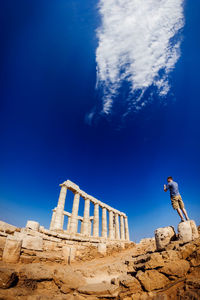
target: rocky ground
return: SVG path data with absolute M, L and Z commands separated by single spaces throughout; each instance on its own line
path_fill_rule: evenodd
M 96 258 L 89 261 L 75 261 L 71 265 L 60 263 L 49 262 L 31 263 L 6 264 L 0 260 L 0 299 L 11 300 L 17 299 L 38 300 L 58 299 L 73 300 L 82 300 L 87 299 L 91 300 L 104 299 L 144 300 L 147 299 L 153 300 L 184 299 L 200 299 L 200 238 L 188 243 L 182 243 L 179 241 L 173 241 L 162 251 L 155 251 L 155 241 L 152 239 L 148 239 L 123 251 L 110 253 L 107 256 L 101 255 Z

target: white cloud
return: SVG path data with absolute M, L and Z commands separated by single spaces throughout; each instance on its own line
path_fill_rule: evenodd
M 164 96 L 169 92 L 170 88 L 168 80 L 168 74 L 174 67 L 180 55 L 180 37 L 177 39 L 177 34 L 184 24 L 183 9 L 183 0 L 99 0 L 99 10 L 101 17 L 101 24 L 97 31 L 98 41 L 98 47 L 96 51 L 97 75 L 97 88 L 103 88 L 103 111 L 107 113 L 111 112 L 115 98 L 122 83 L 125 81 L 129 82 L 131 87 L 132 104 L 137 110 L 144 106 L 149 101 L 143 95 L 150 86 L 155 86 L 160 96 Z M 140 97 L 135 96 L 139 92 Z

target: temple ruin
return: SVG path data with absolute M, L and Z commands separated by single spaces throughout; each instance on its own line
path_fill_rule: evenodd
M 113 208 L 90 195 L 85 192 L 79 188 L 79 186 L 69 180 L 68 180 L 60 184 L 61 189 L 58 201 L 57 207 L 53 209 L 52 217 L 50 227 L 51 231 L 63 232 L 70 235 L 72 237 L 78 235 L 89 238 L 91 238 L 93 241 L 95 237 L 97 239 L 104 240 L 129 241 L 129 236 L 128 219 L 125 213 L 119 211 Z M 65 206 L 65 202 L 67 194 L 67 190 L 73 191 L 74 197 L 72 211 L 71 213 L 64 210 Z M 84 212 L 83 217 L 78 215 L 80 198 L 81 196 L 84 200 Z M 90 217 L 90 203 L 94 203 L 94 215 Z M 102 209 L 101 232 L 101 237 L 99 227 L 100 227 L 99 216 L 99 209 Z M 64 221 L 65 216 L 67 219 L 67 226 L 66 230 L 63 229 Z M 81 222 L 81 229 L 80 233 L 77 232 L 78 228 L 78 223 L 79 219 Z M 109 214 L 109 226 L 107 226 L 107 211 Z

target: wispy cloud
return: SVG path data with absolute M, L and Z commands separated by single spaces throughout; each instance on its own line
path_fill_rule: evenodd
M 120 88 L 123 82 L 128 82 L 130 86 L 129 96 L 132 100 L 132 106 L 136 109 L 141 109 L 149 100 L 144 95 L 148 88 L 154 86 L 157 93 L 161 96 L 166 96 L 170 89 L 168 78 L 168 74 L 172 71 L 180 55 L 180 38 L 178 34 L 184 23 L 183 8 L 183 0 L 99 0 L 99 10 L 101 17 L 101 24 L 97 31 L 98 43 L 98 47 L 96 51 L 97 75 L 97 82 L 96 87 L 103 90 L 103 113 L 110 113 Z

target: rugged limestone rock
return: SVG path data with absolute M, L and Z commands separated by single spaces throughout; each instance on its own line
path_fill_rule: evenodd
M 157 250 L 161 250 L 165 249 L 165 248 L 170 242 L 176 238 L 176 234 L 174 229 L 171 225 L 170 227 L 165 227 L 156 229 L 155 232 L 155 236 L 156 246 Z
M 168 278 L 156 270 L 148 270 L 144 272 L 140 271 L 137 272 L 136 278 L 139 280 L 146 291 L 151 291 L 163 288 L 164 287 L 170 282 Z
M 196 246 L 193 244 L 186 244 L 182 247 L 181 247 L 179 252 L 182 259 L 186 259 L 196 250 Z
M 53 275 L 53 279 L 56 284 L 60 289 L 62 292 L 66 294 L 71 292 L 72 291 L 77 289 L 81 286 L 85 286 L 85 282 L 84 278 L 79 275 L 81 274 L 76 273 L 71 269 L 68 268 L 65 272 L 65 270 L 55 270 Z
M 90 284 L 82 286 L 78 288 L 78 291 L 83 294 L 97 296 L 109 298 L 117 297 L 119 292 L 119 288 L 116 286 L 112 284 L 106 283 L 96 283 L 94 284 Z
M 2 258 L 4 262 L 11 263 L 17 263 L 19 261 L 21 248 L 22 244 L 22 241 L 11 237 L 7 237 L 3 253 L 3 257 Z
M 121 275 L 119 278 L 119 283 L 123 286 L 129 289 L 129 291 L 136 293 L 137 292 L 141 292 L 142 290 L 140 282 L 134 277 L 130 275 Z
M 177 261 L 170 261 L 165 264 L 159 271 L 165 274 L 166 275 L 173 275 L 179 277 L 184 277 L 182 276 L 186 275 L 190 268 L 190 265 L 188 261 L 184 260 L 179 260 Z
M 12 286 L 16 285 L 17 283 L 18 278 L 16 272 L 15 273 L 13 269 L 4 268 L 0 268 L 0 289 L 6 289 L 11 287 Z

